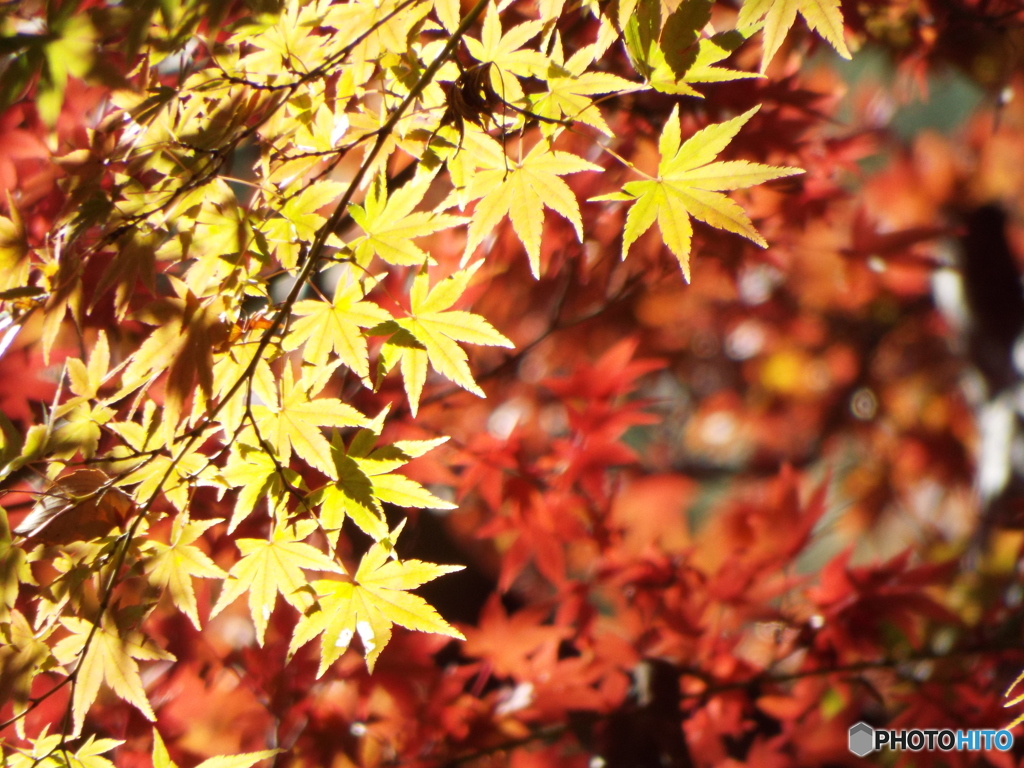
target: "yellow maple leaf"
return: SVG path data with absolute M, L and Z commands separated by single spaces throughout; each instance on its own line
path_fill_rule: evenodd
M 11 218 L 0 216 L 0 291 L 19 288 L 26 286 L 31 264 L 30 253 L 24 223 L 16 207 L 11 203 L 9 207 Z
M 664 6 L 657 0 L 640 0 L 625 26 L 623 36 L 627 54 L 634 68 L 652 87 L 661 92 L 704 98 L 690 83 L 720 82 L 757 77 L 755 73 L 715 66 L 727 58 L 756 28 L 736 29 L 709 35 L 713 3 L 709 0 L 691 0 L 680 4 L 663 19 Z
M 330 458 L 330 444 L 320 431 L 320 427 L 341 427 L 364 426 L 368 420 L 355 409 L 335 398 L 323 398 L 311 399 L 318 388 L 305 381 L 294 382 L 291 366 L 286 364 L 280 387 L 279 405 L 274 406 L 253 405 L 252 410 L 263 437 L 274 449 L 281 464 L 287 467 L 293 451 L 311 466 L 333 477 L 334 468 Z
M 5 768 L 114 768 L 114 763 L 101 755 L 121 745 L 125 741 L 112 739 L 97 739 L 91 734 L 75 752 L 60 749 L 63 738 L 61 734 L 47 734 L 45 727 L 43 734 L 33 741 L 31 751 L 18 751 L 4 755 Z
M 58 666 L 46 641 L 55 628 L 52 624 L 34 633 L 23 613 L 16 610 L 5 611 L 0 624 L 0 700 L 12 703 L 13 714 L 18 718 L 16 725 L 19 736 L 25 739 L 24 718 L 20 716 L 26 712 L 29 706 L 33 682 L 38 674 L 52 670 Z
M 283 502 L 286 489 L 282 478 L 272 458 L 261 448 L 248 444 L 247 440 L 252 439 L 252 429 L 245 433 L 245 439 L 240 438 L 233 444 L 226 464 L 221 474 L 227 486 L 239 488 L 238 494 L 232 516 L 228 526 L 228 534 L 232 533 L 253 511 L 258 501 L 265 497 L 270 498 L 272 511 Z M 295 487 L 301 488 L 303 484 L 301 476 L 292 469 L 284 469 L 285 479 Z
M 471 268 L 454 273 L 430 289 L 429 276 L 422 270 L 414 280 L 410 295 L 411 310 L 406 317 L 396 319 L 370 330 L 376 334 L 392 333 L 381 352 L 382 367 L 388 371 L 400 360 L 403 379 L 413 415 L 417 413 L 419 400 L 425 380 L 427 361 L 441 375 L 480 397 L 485 396 L 473 378 L 466 353 L 457 342 L 512 348 L 513 343 L 497 331 L 482 317 L 467 311 L 449 309 L 462 294 L 479 266 L 479 262 Z
M 21 583 L 35 584 L 25 550 L 13 544 L 9 520 L 5 509 L 0 508 L 0 625 L 7 623 L 17 600 Z
M 176 660 L 173 655 L 160 649 L 138 631 L 123 632 L 105 613 L 98 626 L 89 621 L 73 617 L 61 618 L 61 622 L 72 634 L 55 644 L 53 654 L 63 665 L 78 660 L 72 705 L 73 726 L 72 735 L 80 735 L 86 713 L 98 695 L 101 684 L 106 683 L 117 696 L 136 707 L 149 721 L 155 721 L 156 717 L 146 695 L 136 660 Z M 90 635 L 91 639 L 83 658 L 79 658 Z
M 486 166 L 470 177 L 464 199 L 471 200 L 479 198 L 468 229 L 465 258 L 469 258 L 485 237 L 493 231 L 507 214 L 514 230 L 526 249 L 533 275 L 540 277 L 540 245 L 544 218 L 543 211 L 545 206 L 567 219 L 573 226 L 578 238 L 582 241 L 582 222 L 576 196 L 560 176 L 585 171 L 601 171 L 601 167 L 570 153 L 550 150 L 544 140 L 537 143 L 521 161 L 513 162 L 509 158 L 506 166 L 504 153 L 499 153 L 500 160 Z
M 457 27 L 461 18 L 461 5 L 459 0 L 433 0 L 433 6 L 438 19 L 448 33 L 454 32 Z
M 422 598 L 407 592 L 444 574 L 462 570 L 463 566 L 440 565 L 414 560 L 389 560 L 393 551 L 392 545 L 398 534 L 396 529 L 389 542 L 375 543 L 362 559 L 352 581 L 318 580 L 311 584 L 317 595 L 317 604 L 305 613 L 296 626 L 289 649 L 289 657 L 303 645 L 321 633 L 321 661 L 317 677 L 322 676 L 329 666 L 343 654 L 356 634 L 360 636 L 368 669 L 372 672 L 377 657 L 390 640 L 392 625 L 397 624 L 408 629 L 466 639 L 459 631 L 451 626 Z
M 745 0 L 737 19 L 737 27 L 745 27 L 764 19 L 761 72 L 765 72 L 769 63 L 784 41 L 786 34 L 795 22 L 797 13 L 803 16 L 809 27 L 821 35 L 844 59 L 851 59 L 851 55 L 845 42 L 843 20 L 840 8 L 840 0 Z
M 659 140 L 660 161 L 657 178 L 625 183 L 622 192 L 597 197 L 592 200 L 625 200 L 634 202 L 627 215 L 623 238 L 622 256 L 626 256 L 631 244 L 657 221 L 666 245 L 679 261 L 685 278 L 689 282 L 689 258 L 692 233 L 691 216 L 712 226 L 739 234 L 765 248 L 768 244 L 757 232 L 741 207 L 719 191 L 744 188 L 776 178 L 802 173 L 800 168 L 771 166 L 745 161 L 713 161 L 757 110 L 753 109 L 729 121 L 707 126 L 682 144 L 678 106 L 673 109 Z
M 304 345 L 303 359 L 316 367 L 327 363 L 329 354 L 333 351 L 344 364 L 367 383 L 369 375 L 368 348 L 362 329 L 370 328 L 391 319 L 390 313 L 372 302 L 363 299 L 382 276 L 375 276 L 361 283 L 346 276 L 341 279 L 336 287 L 333 302 L 315 301 L 300 301 L 295 304 L 294 311 L 299 316 L 282 342 L 282 348 L 288 352 Z
M 123 388 L 113 399 L 120 398 L 166 371 L 167 377 L 163 422 L 167 443 L 172 442 L 184 402 L 192 396 L 197 384 L 205 397 L 210 398 L 213 384 L 213 350 L 227 337 L 227 329 L 222 319 L 226 304 L 221 296 L 200 300 L 182 282 L 171 279 L 179 298 L 158 300 L 138 314 L 139 320 L 157 326 L 134 354 L 123 375 Z
M 161 423 L 155 402 L 147 401 L 144 407 L 142 423 L 130 421 L 108 423 L 107 428 L 123 439 L 125 446 L 116 446 L 109 453 L 113 471 L 119 474 L 128 472 L 115 483 L 121 487 L 139 484 L 133 495 L 138 499 L 147 500 L 155 493 L 161 492 L 178 511 L 184 511 L 188 503 L 191 490 L 196 484 L 212 485 L 216 469 L 210 462 L 210 458 L 198 450 L 204 439 L 220 430 L 215 426 L 207 428 L 200 439 L 174 463 L 170 457 L 159 453 L 147 454 L 163 445 L 156 434 Z
M 338 197 L 345 188 L 343 184 L 329 180 L 323 180 L 309 185 L 299 193 L 292 196 L 277 209 L 281 216 L 269 220 L 260 225 L 260 231 L 265 235 L 268 246 L 275 252 L 283 267 L 290 270 L 296 266 L 302 242 L 310 242 L 315 238 L 317 230 L 325 223 L 326 217 L 316 212 Z
M 403 441 L 374 448 L 380 430 L 362 429 L 353 438 L 347 450 L 339 438 L 332 443 L 332 455 L 337 471 L 338 480 L 322 487 L 311 495 L 310 502 L 321 506 L 318 518 L 322 526 L 335 543 L 345 518 L 350 518 L 360 529 L 377 541 L 384 539 L 388 533 L 382 502 L 404 507 L 435 509 L 453 509 L 457 506 L 437 497 L 417 482 L 393 471 L 444 442 L 449 438 L 420 441 Z
M 518 77 L 543 76 L 547 63 L 547 57 L 538 50 L 524 47 L 526 43 L 539 34 L 544 28 L 544 21 L 530 20 L 514 26 L 502 35 L 499 9 L 497 5 L 491 4 L 483 21 L 480 40 L 465 35 L 462 39 L 471 56 L 479 62 L 494 64 L 490 69 L 491 85 L 504 101 L 512 103 L 521 99 L 524 95 Z
M 374 179 L 363 205 L 349 205 L 349 212 L 353 221 L 366 233 L 345 245 L 353 252 L 357 263 L 366 268 L 375 254 L 391 265 L 418 266 L 433 260 L 412 241 L 416 238 L 465 223 L 465 219 L 453 215 L 428 211 L 412 211 L 423 198 L 432 180 L 430 173 L 417 178 L 389 195 L 385 176 L 379 173 Z
M 195 768 L 249 768 L 259 761 L 270 758 L 279 753 L 279 748 L 254 752 L 229 755 L 218 755 L 210 758 L 198 764 Z M 158 731 L 154 726 L 152 756 L 153 768 L 178 768 L 177 764 L 171 759 L 166 747 Z
M 196 629 L 200 629 L 196 600 L 192 583 L 192 577 L 209 578 L 226 578 L 227 574 L 197 547 L 191 545 L 206 531 L 223 520 L 215 519 L 190 522 L 184 514 L 179 514 L 173 521 L 169 545 L 156 541 L 148 542 L 152 552 L 144 561 L 143 566 L 151 584 L 168 591 L 174 603 L 191 621 Z
M 305 520 L 292 526 L 277 524 L 269 540 L 242 538 L 235 542 L 243 556 L 231 569 L 222 591 L 211 612 L 211 619 L 247 591 L 249 608 L 256 630 L 256 641 L 262 646 L 267 625 L 279 592 L 291 604 L 301 610 L 309 607 L 308 594 L 299 590 L 308 584 L 302 573 L 302 569 L 339 573 L 345 573 L 340 566 L 316 548 L 303 542 L 317 527 L 313 521 Z
M 246 417 L 246 406 L 252 394 L 264 402 L 272 402 L 277 396 L 276 378 L 265 356 L 261 355 L 249 380 L 250 384 L 237 389 L 222 407 L 219 418 L 226 435 L 234 435 Z M 215 355 L 213 370 L 213 393 L 222 403 L 230 390 L 244 375 L 258 349 L 258 344 L 252 340 L 231 345 L 224 353 Z M 199 391 L 194 401 L 193 414 L 198 416 L 206 411 L 207 402 Z
M 555 35 L 554 45 L 544 78 L 548 91 L 529 96 L 529 110 L 535 114 L 554 120 L 566 119 L 585 123 L 611 137 L 612 133 L 591 96 L 613 93 L 627 93 L 638 88 L 637 84 L 611 73 L 585 70 L 593 63 L 597 51 L 595 45 L 588 45 L 575 52 L 569 59 L 565 60 L 560 37 Z M 541 123 L 541 129 L 545 136 L 550 136 L 560 127 L 555 123 Z
M 58 423 L 52 434 L 47 447 L 55 457 L 70 458 L 80 451 L 85 458 L 92 458 L 97 449 L 101 433 L 101 426 L 109 421 L 114 415 L 114 410 L 100 406 L 91 407 L 88 401 L 95 399 L 109 368 L 110 358 L 109 344 L 105 332 L 100 331 L 87 365 L 77 358 L 70 358 L 65 362 L 70 388 L 74 396 L 53 411 L 53 420 Z
M 97 340 L 90 355 L 88 365 L 78 358 L 69 358 L 66 362 L 68 376 L 71 390 L 76 396 L 65 403 L 55 411 L 55 417 L 59 417 L 70 410 L 76 405 L 96 397 L 99 390 L 109 369 L 110 359 L 109 343 L 105 331 L 100 330 L 98 334 Z

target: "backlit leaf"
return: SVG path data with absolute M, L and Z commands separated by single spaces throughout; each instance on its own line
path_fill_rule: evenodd
M 467 355 L 457 342 L 510 348 L 515 346 L 480 316 L 466 311 L 449 309 L 464 291 L 479 264 L 471 268 L 454 273 L 430 289 L 428 274 L 423 270 L 415 277 L 411 293 L 411 310 L 407 316 L 379 326 L 373 333 L 397 332 L 386 343 L 382 356 L 389 368 L 401 358 L 403 378 L 413 415 L 417 412 L 419 397 L 426 375 L 426 360 L 439 373 L 465 389 L 481 397 L 484 393 L 477 385 L 469 368 Z M 410 359 L 414 362 L 407 368 L 405 364 Z
M 209 578 L 226 578 L 227 574 L 193 543 L 208 530 L 223 520 L 217 519 L 188 522 L 184 515 L 178 515 L 173 523 L 170 544 L 151 542 L 153 555 L 146 559 L 144 567 L 151 583 L 168 591 L 174 603 L 192 622 L 196 629 L 200 628 L 195 595 L 192 583 L 192 577 Z
M 101 684 L 106 684 L 121 698 L 134 706 L 150 721 L 155 721 L 156 717 L 146 695 L 136 660 L 174 660 L 174 656 L 160 649 L 138 632 L 123 633 L 105 614 L 99 626 L 83 619 L 72 617 L 62 618 L 61 622 L 72 634 L 56 644 L 53 651 L 56 658 L 63 664 L 79 661 L 72 703 L 73 723 L 72 733 L 78 735 L 81 731 L 86 713 L 98 694 Z M 91 640 L 83 658 L 79 658 L 90 635 Z
M 481 169 L 470 178 L 466 193 L 466 199 L 479 199 L 470 222 L 464 259 L 468 259 L 485 237 L 493 231 L 504 217 L 508 216 L 529 257 L 531 270 L 536 278 L 540 275 L 540 247 L 545 207 L 552 209 L 572 224 L 578 238 L 582 240 L 582 223 L 576 196 L 560 176 L 586 171 L 600 171 L 601 167 L 570 153 L 550 150 L 542 140 L 519 162 L 497 163 Z
M 764 19 L 764 35 L 761 68 L 762 74 L 782 44 L 798 13 L 803 16 L 809 27 L 820 34 L 843 58 L 850 59 L 851 55 L 845 41 L 843 23 L 839 0 L 745 0 L 736 23 L 743 28 Z
M 464 639 L 461 633 L 449 625 L 421 598 L 407 592 L 444 574 L 461 570 L 462 566 L 437 565 L 414 560 L 389 560 L 389 547 L 377 542 L 364 556 L 352 581 L 320 580 L 311 583 L 317 595 L 317 605 L 300 619 L 289 650 L 290 654 L 315 637 L 321 635 L 321 660 L 318 676 L 322 676 L 329 666 L 342 655 L 357 633 L 362 643 L 367 667 L 372 671 L 377 658 L 390 639 L 393 623 L 410 629 Z
M 338 573 L 343 573 L 342 568 L 318 549 L 302 542 L 316 527 L 311 521 L 302 521 L 293 526 L 276 525 L 270 540 L 242 538 L 235 541 L 243 556 L 231 569 L 222 591 L 211 612 L 211 619 L 244 593 L 249 592 L 248 604 L 255 627 L 257 642 L 262 646 L 267 625 L 279 592 L 290 604 L 301 610 L 309 606 L 308 596 L 299 590 L 308 583 L 302 569 Z
M 666 246 L 678 259 L 686 281 L 690 278 L 689 265 L 690 244 L 692 233 L 691 216 L 712 226 L 739 234 L 763 247 L 767 244 L 738 205 L 719 191 L 744 188 L 773 179 L 804 172 L 798 168 L 770 166 L 746 161 L 713 162 L 715 157 L 722 151 L 755 112 L 756 108 L 724 123 L 710 125 L 681 144 L 679 114 L 676 106 L 665 126 L 659 144 L 660 159 L 657 179 L 627 182 L 622 191 L 635 201 L 628 211 L 623 237 L 622 256 L 626 256 L 631 244 L 657 221 Z M 595 198 L 595 200 L 619 200 L 623 198 L 617 194 Z
M 274 449 L 280 462 L 287 467 L 293 450 L 302 459 L 317 469 L 333 477 L 334 469 L 330 457 L 330 444 L 321 432 L 321 427 L 345 427 L 362 426 L 367 423 L 365 417 L 352 407 L 335 398 L 310 398 L 310 381 L 294 382 L 291 367 L 286 366 L 280 385 L 279 403 L 272 406 L 253 406 L 252 410 L 262 435 Z
M 371 301 L 365 300 L 365 296 L 377 282 L 376 278 L 361 284 L 346 276 L 338 282 L 332 303 L 317 301 L 302 301 L 295 303 L 294 312 L 301 317 L 293 323 L 282 345 L 285 350 L 293 350 L 304 345 L 303 360 L 317 366 L 325 365 L 332 351 L 343 363 L 365 381 L 369 378 L 367 343 L 362 331 L 391 319 L 391 314 Z

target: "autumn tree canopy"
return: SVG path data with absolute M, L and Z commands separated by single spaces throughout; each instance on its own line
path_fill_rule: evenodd
M 665 0 L 160 0 L 27 0 L 0 6 L 0 595 L 0 742 L 9 768 L 498 766 L 804 766 L 850 764 L 846 730 L 855 722 L 906 728 L 1003 728 L 1018 716 L 1007 690 L 1024 666 L 1018 423 L 1024 300 L 1017 253 L 1024 256 L 1024 109 L 1014 100 L 1023 9 L 1007 0 Z M 887 764 L 1016 766 L 1022 744 L 1009 751 L 892 753 Z

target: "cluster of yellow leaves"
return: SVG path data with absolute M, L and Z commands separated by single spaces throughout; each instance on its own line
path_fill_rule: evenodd
M 454 506 L 399 471 L 445 439 L 379 444 L 387 411 L 372 419 L 341 398 L 340 376 L 349 371 L 367 388 L 377 388 L 397 368 L 414 417 L 428 382 L 429 370 L 482 398 L 465 345 L 514 346 L 484 318 L 460 306 L 496 230 L 506 218 L 539 277 L 546 208 L 569 222 L 579 240 L 587 238 L 579 199 L 566 177 L 606 169 L 595 161 L 615 142 L 603 100 L 648 88 L 697 97 L 696 84 L 758 76 L 721 65 L 739 45 L 762 29 L 762 73 L 798 15 L 847 57 L 838 0 L 745 0 L 735 30 L 712 30 L 710 0 L 686 0 L 665 16 L 659 0 L 626 0 L 606 9 L 590 1 L 572 12 L 594 14 L 598 39 L 581 44 L 558 31 L 564 2 L 542 0 L 537 18 L 505 25 L 507 3 L 479 2 L 465 19 L 456 0 L 286 0 L 280 11 L 241 21 L 170 89 L 157 67 L 167 52 L 144 46 L 132 86 L 112 94 L 116 111 L 98 126 L 92 146 L 62 158 L 67 207 L 46 241 L 31 240 L 14 202 L 0 219 L 0 299 L 7 319 L 42 313 L 42 350 L 47 359 L 64 331 L 103 302 L 111 302 L 121 328 L 81 339 L 91 354 L 66 361 L 54 406 L 23 435 L 1 416 L 0 477 L 23 479 L 28 466 L 41 500 L 14 532 L 0 515 L 0 695 L 24 715 L 35 674 L 74 674 L 70 733 L 79 734 L 103 685 L 154 721 L 139 664 L 174 658 L 146 636 L 145 619 L 162 604 L 201 626 L 196 579 L 213 584 L 213 618 L 244 595 L 261 645 L 280 596 L 298 612 L 289 655 L 319 636 L 321 676 L 357 638 L 371 670 L 396 625 L 461 638 L 426 602 L 408 591 L 457 567 L 399 559 L 383 506 L 446 509 Z M 658 173 L 594 200 L 628 203 L 622 253 L 655 223 L 688 280 L 692 217 L 766 246 L 741 207 L 724 194 L 799 171 L 739 160 L 715 160 L 754 112 L 705 128 L 684 141 L 677 106 L 660 134 Z M 92 64 L 95 31 L 84 16 L 52 21 L 39 104 L 45 120 L 54 122 L 68 75 L 83 76 Z M 73 753 L 64 749 L 66 738 L 42 733 L 31 752 L 8 755 L 11 768 L 68 761 L 105 768 L 112 740 L 88 740 Z M 438 277 L 430 247 L 442 233 L 467 224 L 463 269 Z M 351 574 L 335 551 L 347 520 L 374 540 Z M 191 500 L 201 486 L 214 487 L 231 509 L 229 519 L 191 519 Z M 639 81 L 606 72 L 605 58 L 622 36 Z M 589 160 L 558 145 L 569 129 L 595 138 Z M 210 540 L 229 536 L 239 553 L 233 563 L 210 558 Z M 253 150 L 257 157 L 241 181 L 227 176 L 227 161 Z M 271 752 L 220 758 L 208 768 L 246 768 Z M 120 605 L 109 590 L 133 579 L 142 604 Z M 384 279 L 405 278 L 409 293 L 381 306 Z M 31 561 L 47 559 L 57 577 L 35 586 Z M 82 279 L 88 259 L 98 259 L 98 283 L 87 297 Z M 154 766 L 175 768 L 154 731 Z M 455 64 L 451 37 L 460 37 L 470 67 Z M 285 299 L 278 277 L 298 282 Z M 313 282 L 331 296 L 300 293 Z

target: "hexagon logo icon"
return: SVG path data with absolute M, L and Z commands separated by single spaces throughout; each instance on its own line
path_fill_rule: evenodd
M 872 752 L 874 748 L 874 731 L 872 727 L 863 722 L 859 722 L 849 728 L 848 743 L 849 751 L 858 756 L 863 757 Z

